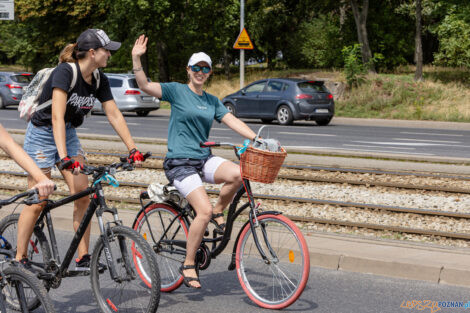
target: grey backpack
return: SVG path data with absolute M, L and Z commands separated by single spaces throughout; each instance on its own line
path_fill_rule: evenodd
M 46 108 L 52 104 L 52 99 L 45 102 L 39 105 L 39 100 L 43 90 L 45 84 L 49 78 L 51 74 L 55 68 L 45 68 L 40 70 L 26 88 L 18 107 L 20 117 L 26 121 L 30 120 L 32 115 L 37 111 Z M 77 80 L 78 75 L 77 72 L 78 71 L 76 63 L 68 62 L 72 69 L 73 74 L 71 83 L 68 92 L 69 92 L 75 87 Z M 92 73 L 95 77 L 97 85 L 97 89 L 99 88 L 100 78 L 98 68 Z

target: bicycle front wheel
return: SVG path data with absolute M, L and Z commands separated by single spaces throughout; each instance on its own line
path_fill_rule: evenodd
M 156 203 L 146 208 L 145 213 L 143 212 L 138 216 L 134 225 L 134 229 L 147 240 L 156 254 L 160 272 L 161 288 L 161 292 L 169 292 L 174 290 L 182 284 L 183 278 L 179 272 L 179 268 L 184 260 L 186 252 L 181 246 L 176 245 L 176 241 L 187 242 L 188 228 L 183 218 L 178 216 L 178 213 L 170 206 L 160 203 Z
M 298 299 L 305 287 L 309 276 L 310 264 L 309 252 L 305 239 L 296 225 L 289 219 L 281 215 L 265 214 L 258 216 L 259 226 L 255 228 L 257 238 L 262 249 L 267 257 L 267 261 L 263 260 L 254 240 L 250 224 L 246 224 L 241 231 L 236 251 L 236 262 L 237 274 L 242 287 L 250 299 L 262 308 L 281 309 L 290 305 Z
M 117 312 L 148 313 L 156 312 L 159 303 L 160 295 L 160 281 L 157 262 L 155 256 L 150 247 L 140 235 L 130 228 L 122 226 L 115 226 L 110 229 L 105 239 L 109 244 L 109 251 L 105 247 L 102 236 L 97 242 L 93 251 L 90 267 L 90 277 L 94 296 L 102 312 L 111 313 Z M 142 268 L 144 270 L 149 284 L 145 283 L 140 277 Z M 110 268 L 108 264 L 108 259 L 115 271 L 115 277 L 111 277 Z M 105 265 L 105 270 L 100 270 L 101 265 Z
M 4 282 L 1 296 L 7 298 L 8 306 L 13 308 L 15 311 L 28 312 L 34 310 L 28 306 L 33 302 L 38 302 L 38 306 L 40 306 L 42 310 L 36 312 L 56 313 L 51 300 L 42 282 L 31 272 L 21 267 L 13 266 L 7 266 L 2 272 L 2 278 Z

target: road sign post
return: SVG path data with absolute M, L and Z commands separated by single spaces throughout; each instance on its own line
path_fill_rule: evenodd
M 14 0 L 0 0 L 0 20 L 14 20 Z

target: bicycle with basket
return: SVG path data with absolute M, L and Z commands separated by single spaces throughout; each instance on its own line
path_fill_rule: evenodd
M 224 146 L 232 147 L 236 155 L 239 159 L 243 183 L 228 208 L 225 230 L 222 235 L 214 229 L 212 233 L 207 229 L 196 255 L 197 270 L 206 270 L 210 264 L 228 245 L 231 239 L 235 239 L 228 270 L 235 270 L 244 291 L 252 301 L 263 308 L 282 309 L 294 303 L 303 292 L 309 277 L 310 261 L 308 249 L 305 239 L 297 226 L 281 212 L 263 208 L 255 201 L 250 182 L 273 183 L 287 154 L 283 148 L 278 152 L 259 150 L 245 143 L 245 147 L 238 147 L 230 143 L 205 142 L 200 145 L 206 148 Z M 173 186 L 165 185 L 155 191 L 155 186 L 150 186 L 147 192 L 143 192 L 140 197 L 142 207 L 132 227 L 144 237 L 156 253 L 160 271 L 161 291 L 168 292 L 175 290 L 182 284 L 183 278 L 178 270 L 185 257 L 185 249 L 189 226 L 196 212 Z M 234 223 L 246 209 L 249 213 L 235 238 L 231 236 L 238 226 Z M 212 224 L 216 225 L 215 221 L 211 220 Z M 247 201 L 242 197 L 246 195 Z M 145 203 L 148 198 L 152 199 Z

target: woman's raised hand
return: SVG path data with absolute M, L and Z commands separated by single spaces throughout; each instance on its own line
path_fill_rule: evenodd
M 147 46 L 148 37 L 144 36 L 146 35 L 142 35 L 138 37 L 132 50 L 132 56 L 140 57 L 142 55 L 146 52 Z

